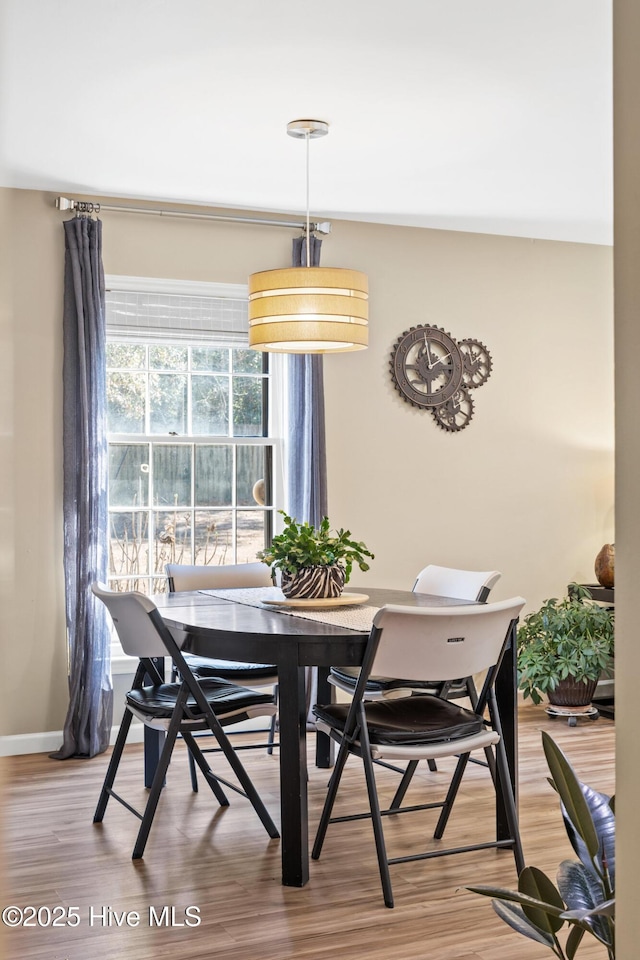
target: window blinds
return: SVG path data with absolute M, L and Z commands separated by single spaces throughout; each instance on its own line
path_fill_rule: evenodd
M 108 337 L 113 338 L 140 341 L 183 341 L 234 345 L 246 343 L 248 338 L 248 307 L 246 299 L 241 299 L 110 289 L 106 292 L 106 323 Z

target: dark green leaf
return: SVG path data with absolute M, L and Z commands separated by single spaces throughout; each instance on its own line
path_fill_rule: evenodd
M 558 886 L 564 902 L 568 911 L 585 910 L 591 910 L 606 899 L 602 894 L 602 885 L 588 868 L 582 864 L 575 861 L 564 860 L 559 866 L 557 877 Z
M 542 736 L 544 750 L 547 761 L 555 786 L 566 809 L 567 815 L 585 844 L 588 852 L 592 859 L 596 857 L 599 847 L 599 841 L 587 802 L 583 795 L 580 784 L 571 766 L 561 750 L 544 730 Z
M 574 919 L 581 920 L 589 917 L 598 916 L 615 917 L 615 898 L 600 904 L 592 910 L 576 910 L 566 911 L 563 916 L 567 919 Z
M 546 946 L 553 950 L 555 945 L 555 940 L 553 936 L 545 931 L 538 928 L 526 917 L 521 907 L 514 904 L 494 900 L 492 903 L 493 908 L 499 917 L 518 933 Z
M 577 949 L 584 935 L 585 931 L 584 929 L 578 926 L 573 926 L 566 941 L 565 948 L 567 960 L 574 960 Z
M 519 876 L 518 885 L 519 892 L 548 904 L 552 904 L 562 912 L 565 908 L 565 904 L 554 884 L 542 871 L 535 867 L 525 867 Z M 523 909 L 526 916 L 537 928 L 545 930 L 551 934 L 555 934 L 564 924 L 561 918 L 549 914 L 545 911 L 528 905 L 523 905 Z
M 594 790 L 585 784 L 580 783 L 581 791 L 590 811 L 599 844 L 599 851 L 595 859 L 599 870 L 601 874 L 608 870 L 611 891 L 615 890 L 615 815 L 611 805 L 611 798 Z M 592 864 L 585 844 L 576 830 L 563 804 L 562 809 L 566 830 L 573 848 L 583 864 L 592 870 Z
M 579 863 L 572 861 L 563 861 L 560 865 L 557 878 L 560 891 L 574 922 L 579 922 L 586 927 L 602 942 L 610 945 L 613 939 L 609 920 L 605 917 L 593 915 L 593 911 L 605 903 L 606 899 L 604 895 L 602 885 L 586 867 Z
M 502 888 L 498 888 L 483 885 L 475 887 L 470 886 L 466 888 L 470 891 L 495 898 L 504 901 L 514 902 L 528 907 L 537 908 L 554 917 L 560 917 L 564 911 L 564 902 L 560 908 L 554 903 L 547 903 L 536 898 L 520 892 Z

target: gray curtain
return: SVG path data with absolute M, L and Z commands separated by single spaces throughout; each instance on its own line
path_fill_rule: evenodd
M 323 356 L 316 354 L 293 354 L 288 357 L 289 426 L 287 442 L 287 513 L 301 522 L 306 521 L 317 527 L 328 511 L 323 371 Z M 306 668 L 307 726 L 314 729 L 316 721 L 310 710 L 316 701 L 316 668 Z M 292 263 L 294 267 L 307 265 L 306 238 L 294 238 Z M 319 266 L 322 241 L 312 236 L 310 240 L 310 266 Z
M 287 448 L 287 512 L 300 522 L 307 521 L 317 526 L 328 512 L 323 373 L 323 355 L 303 354 L 289 355 L 288 364 L 289 425 Z M 304 236 L 293 240 L 293 266 L 306 266 L 306 242 Z M 310 244 L 311 266 L 319 266 L 322 241 L 312 236 Z
M 63 745 L 53 758 L 92 757 L 108 747 L 112 718 L 113 695 L 110 671 L 110 635 L 104 606 L 91 594 L 90 585 L 94 580 L 107 581 L 107 479 L 105 297 L 102 258 L 102 223 L 86 217 L 77 217 L 64 223 L 65 237 L 63 407 L 64 484 L 63 493 L 65 601 L 69 656 L 69 707 L 64 727 Z

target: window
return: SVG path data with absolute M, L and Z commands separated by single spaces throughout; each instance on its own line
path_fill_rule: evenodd
M 246 330 L 228 328 L 229 299 L 110 289 L 107 295 L 107 394 L 109 445 L 109 578 L 112 588 L 157 593 L 166 590 L 165 563 L 228 564 L 255 560 L 256 552 L 271 541 L 274 508 L 273 485 L 274 440 L 269 438 L 269 376 L 267 356 L 246 347 Z M 237 317 L 246 316 L 246 298 L 232 303 L 237 316 L 230 326 L 240 327 Z M 203 312 L 209 312 L 206 330 L 202 329 Z

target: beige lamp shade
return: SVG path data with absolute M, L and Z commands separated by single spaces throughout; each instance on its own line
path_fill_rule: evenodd
M 351 269 L 316 267 L 293 267 L 256 273 L 249 277 L 249 345 L 256 350 L 289 353 L 316 353 L 345 352 L 365 349 L 368 344 L 368 281 L 365 274 Z

